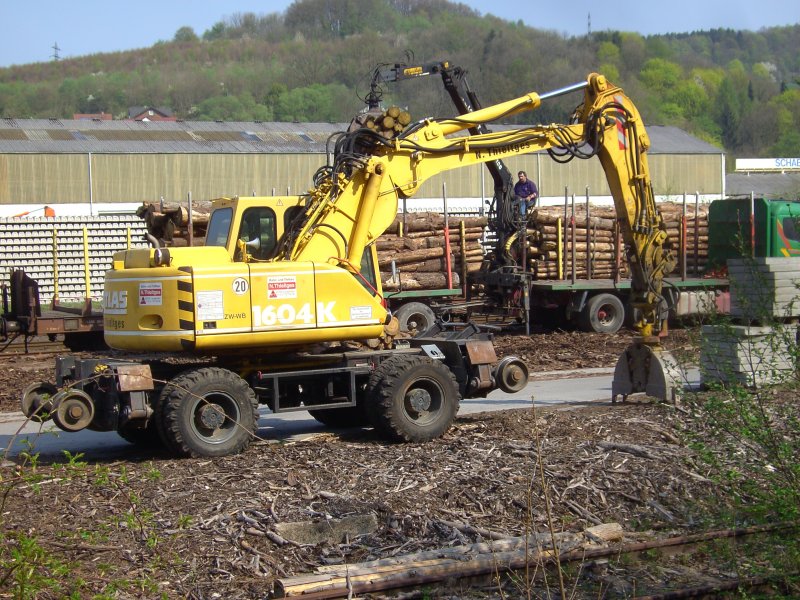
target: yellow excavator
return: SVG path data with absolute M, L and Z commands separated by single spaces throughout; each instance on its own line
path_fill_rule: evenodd
M 533 93 L 449 119 L 426 119 L 393 129 L 392 135 L 362 126 L 340 134 L 334 141 L 333 162 L 317 171 L 309 195 L 297 198 L 237 198 L 216 200 L 204 247 L 135 249 L 117 253 L 104 285 L 104 328 L 106 341 L 112 348 L 147 355 L 104 359 L 58 358 L 55 384 L 36 383 L 23 392 L 22 411 L 39 421 L 51 417 L 63 430 L 115 430 L 131 442 L 160 443 L 179 455 L 216 456 L 243 451 L 255 434 L 259 403 L 275 411 L 307 410 L 318 420 L 329 425 L 370 424 L 389 440 L 420 442 L 440 436 L 452 424 L 461 398 L 480 397 L 497 388 L 513 394 L 527 385 L 528 369 L 517 357 L 497 358 L 489 333 L 474 325 L 437 324 L 413 339 L 402 336 L 383 299 L 374 243 L 396 216 L 399 198 L 412 196 L 426 179 L 443 171 L 542 150 L 580 157 L 598 156 L 609 180 L 633 278 L 632 288 L 639 338 L 618 362 L 613 389 L 614 396 L 642 392 L 667 399 L 674 391 L 673 363 L 659 346 L 662 277 L 675 266 L 662 219 L 655 206 L 645 154 L 649 144 L 638 110 L 623 92 L 595 73 L 584 82 L 543 95 Z M 488 122 L 534 109 L 549 98 L 582 90 L 584 98 L 568 123 L 464 135 Z M 187 353 L 197 357 L 188 365 Z

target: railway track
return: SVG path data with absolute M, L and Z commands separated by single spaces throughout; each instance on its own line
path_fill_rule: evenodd
M 32 337 L 27 340 L 20 336 L 9 340 L 0 344 L 0 356 L 30 355 L 38 357 L 44 357 L 69 351 L 60 340 L 52 341 L 48 338 L 43 336 Z

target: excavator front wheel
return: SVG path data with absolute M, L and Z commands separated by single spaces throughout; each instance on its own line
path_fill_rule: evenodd
M 371 422 L 380 434 L 391 441 L 410 442 L 425 442 L 439 437 L 451 426 L 459 407 L 460 395 L 455 377 L 448 367 L 441 362 L 425 356 L 398 355 L 385 360 L 371 375 L 367 391 L 367 413 Z
M 187 371 L 177 376 L 166 385 L 157 407 L 156 418 L 160 419 L 159 432 L 166 446 L 180 456 L 203 457 L 215 457 L 239 453 L 249 445 L 256 431 L 258 419 L 258 402 L 254 392 L 240 376 L 226 369 L 215 367 L 208 367 Z

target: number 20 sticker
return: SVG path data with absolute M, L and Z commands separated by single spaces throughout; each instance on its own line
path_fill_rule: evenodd
M 249 289 L 249 285 L 248 281 L 244 278 L 237 278 L 233 280 L 232 288 L 233 292 L 237 295 L 243 295 L 247 293 Z

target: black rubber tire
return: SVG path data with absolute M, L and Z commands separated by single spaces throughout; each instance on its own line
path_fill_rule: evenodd
M 616 296 L 606 293 L 602 293 L 590 298 L 587 302 L 581 314 L 580 319 L 582 329 L 589 332 L 606 333 L 616 333 L 622 326 L 625 320 L 625 308 L 621 300 Z
M 215 367 L 207 367 L 183 372 L 174 378 L 165 386 L 156 408 L 159 433 L 168 449 L 182 457 L 216 457 L 240 453 L 249 445 L 257 428 L 258 418 L 258 401 L 254 392 L 246 382 L 236 374 L 226 369 Z M 207 420 L 204 424 L 203 415 Z
M 408 442 L 425 442 L 441 436 L 451 425 L 458 411 L 461 398 L 455 376 L 443 363 L 425 356 L 396 355 L 382 362 L 372 374 L 367 388 L 366 411 L 371 423 L 381 436 L 391 441 Z M 415 408 L 411 405 L 414 401 L 429 405 L 427 409 Z
M 330 427 L 342 428 L 345 427 L 360 427 L 369 424 L 369 420 L 362 407 L 356 406 L 322 410 L 308 410 L 309 414 L 320 423 Z
M 364 384 L 358 387 L 356 394 L 358 404 L 354 407 L 344 407 L 332 409 L 308 410 L 309 414 L 320 423 L 327 426 L 340 428 L 345 427 L 359 427 L 370 424 L 364 406 Z M 304 388 L 308 388 L 308 393 L 303 400 L 307 406 L 312 405 L 325 397 L 325 381 L 312 381 L 304 384 Z
M 415 329 L 415 336 L 419 335 L 431 327 L 436 322 L 436 317 L 432 309 L 424 303 L 418 302 L 411 302 L 401 305 L 394 314 L 398 320 L 401 331 L 408 333 Z
M 117 430 L 117 433 L 126 441 L 142 448 L 146 448 L 159 449 L 165 447 L 164 446 L 154 419 L 151 419 L 145 428 L 137 428 L 125 426 Z

